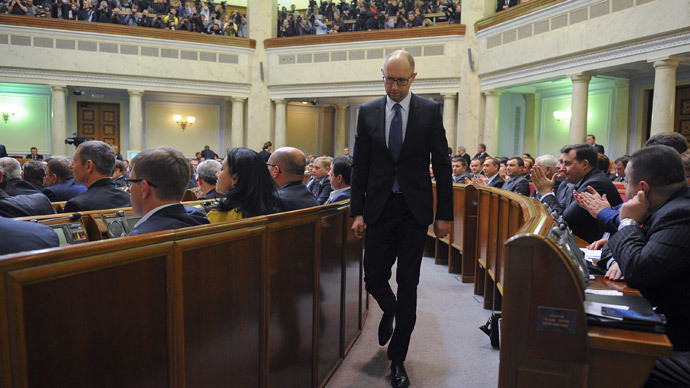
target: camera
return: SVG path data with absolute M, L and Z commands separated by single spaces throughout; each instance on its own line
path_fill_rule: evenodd
M 309 101 L 310 104 L 315 106 L 316 105 L 319 103 L 318 99 L 313 99 Z
M 73 137 L 69 137 L 65 139 L 65 144 L 71 144 L 77 147 L 81 144 L 89 140 L 85 137 L 75 136 Z

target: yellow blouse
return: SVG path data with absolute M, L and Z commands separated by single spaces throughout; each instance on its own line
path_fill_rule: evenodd
M 238 208 L 236 208 L 229 211 L 210 210 L 207 214 L 208 220 L 212 223 L 219 223 L 229 221 L 233 221 L 242 219 L 243 217 L 241 213 Z

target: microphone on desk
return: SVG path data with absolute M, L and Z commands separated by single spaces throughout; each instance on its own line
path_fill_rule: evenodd
M 54 221 L 64 219 L 69 219 L 73 221 L 79 220 L 82 216 L 82 213 L 78 212 L 69 215 L 60 217 L 45 219 L 40 220 L 40 222 Z M 30 222 L 39 223 L 39 220 L 34 219 Z

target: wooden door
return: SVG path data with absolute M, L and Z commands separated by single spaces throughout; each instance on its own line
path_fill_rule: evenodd
M 690 85 L 685 87 L 680 87 L 676 89 L 675 116 L 674 131 L 679 132 L 686 137 L 686 138 L 690 143 Z
M 86 102 L 78 102 L 78 136 L 82 136 L 92 140 L 98 140 L 103 141 L 111 145 L 116 145 L 120 149 L 119 122 L 120 115 L 119 112 L 119 104 L 98 103 Z

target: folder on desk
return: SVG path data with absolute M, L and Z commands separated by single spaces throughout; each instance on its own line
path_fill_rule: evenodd
M 589 293 L 585 295 L 585 308 L 588 324 L 632 330 L 665 333 L 665 328 L 666 318 L 661 314 L 656 313 L 648 301 L 643 296 L 627 295 L 598 295 Z

